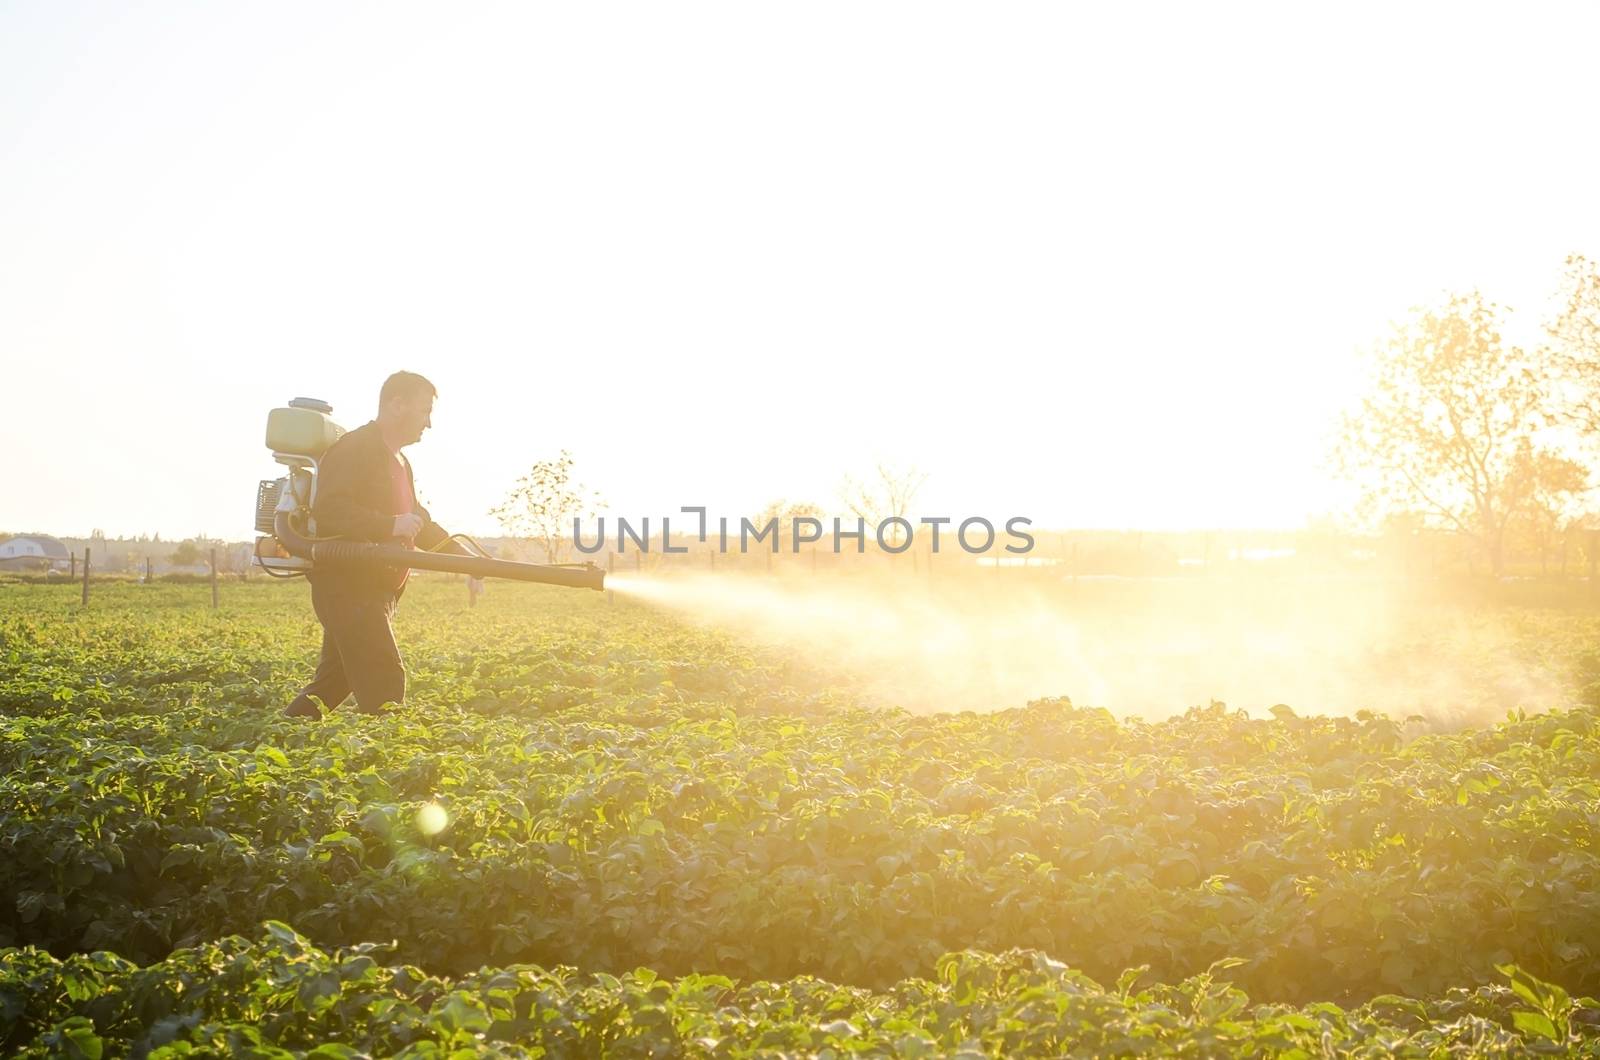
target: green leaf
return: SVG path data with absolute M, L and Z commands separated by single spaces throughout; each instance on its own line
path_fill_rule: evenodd
M 192 847 L 184 846 L 177 846 L 169 850 L 162 860 L 160 866 L 160 873 L 164 875 L 172 868 L 179 867 L 192 863 L 195 858 L 195 851 Z
M 1409 988 L 1415 973 L 1415 965 L 1411 958 L 1403 954 L 1395 953 L 1390 955 L 1383 961 L 1380 974 L 1385 983 L 1403 988 Z
M 1510 978 L 1510 987 L 1519 996 L 1547 1015 L 1555 1017 L 1564 1013 L 1570 1003 L 1569 994 L 1560 987 L 1541 980 L 1514 964 L 1496 965 L 1498 971 Z
M 1525 1010 L 1515 1010 L 1513 1014 L 1513 1021 L 1516 1029 L 1524 1034 L 1536 1035 L 1552 1041 L 1560 1039 L 1552 1020 L 1542 1013 Z
M 1116 991 L 1120 996 L 1128 997 L 1134 985 L 1150 968 L 1150 964 L 1141 964 L 1141 965 L 1124 970 L 1116 981 Z
M 305 1010 L 313 1014 L 324 1012 L 335 1004 L 341 992 L 340 976 L 335 972 L 325 972 L 319 975 L 302 980 L 298 993 L 298 1001 Z
M 56 1027 L 51 1037 L 55 1037 L 61 1047 L 59 1055 L 82 1060 L 101 1060 L 104 1052 L 104 1042 L 95 1032 L 94 1025 L 87 1018 L 79 1016 L 70 1018 Z
M 16 908 L 22 923 L 29 923 L 34 922 L 46 906 L 47 896 L 41 892 L 33 891 L 22 891 L 16 899 Z
M 434 1019 L 451 1032 L 463 1031 L 472 1032 L 486 1032 L 492 1023 L 490 1016 L 476 999 L 457 991 L 437 1006 L 433 1015 Z
M 72 1001 L 79 1002 L 90 999 L 100 992 L 101 984 L 96 979 L 68 967 L 63 969 L 60 981 L 67 995 Z

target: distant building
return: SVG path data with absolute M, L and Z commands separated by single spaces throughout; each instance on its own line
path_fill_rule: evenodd
M 0 542 L 0 570 L 43 570 L 58 566 L 65 567 L 70 563 L 71 556 L 66 546 L 55 537 L 39 534 L 18 535 Z

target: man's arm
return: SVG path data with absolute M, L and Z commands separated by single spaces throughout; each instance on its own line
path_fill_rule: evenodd
M 452 539 L 447 531 L 432 521 L 424 509 L 417 505 L 416 513 L 424 519 L 424 525 L 417 535 L 416 544 L 419 549 L 466 556 L 475 555 L 460 543 Z
M 416 545 L 419 549 L 466 556 L 474 554 L 459 543 L 451 539 L 449 533 L 435 522 L 420 501 L 413 499 L 413 512 L 422 519 L 423 525 L 416 535 Z M 408 460 L 406 465 L 408 476 L 412 474 Z M 415 499 L 414 478 L 413 480 L 413 496 Z
M 330 448 L 318 467 L 317 482 L 313 511 L 318 536 L 334 536 L 367 541 L 383 541 L 393 535 L 394 519 L 392 514 L 373 508 L 362 500 L 358 486 L 364 474 L 371 474 L 371 470 L 362 468 L 360 448 L 336 445 Z

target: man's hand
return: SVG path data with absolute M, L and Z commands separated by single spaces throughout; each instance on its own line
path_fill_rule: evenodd
M 413 540 L 420 531 L 424 524 L 421 517 L 413 513 L 408 513 L 403 515 L 395 516 L 393 524 L 393 536 L 408 541 Z

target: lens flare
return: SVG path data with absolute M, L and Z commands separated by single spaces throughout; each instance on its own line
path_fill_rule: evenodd
M 416 821 L 418 829 L 426 836 L 435 835 L 443 831 L 450 821 L 447 811 L 436 802 L 430 802 L 421 807 L 417 812 Z

